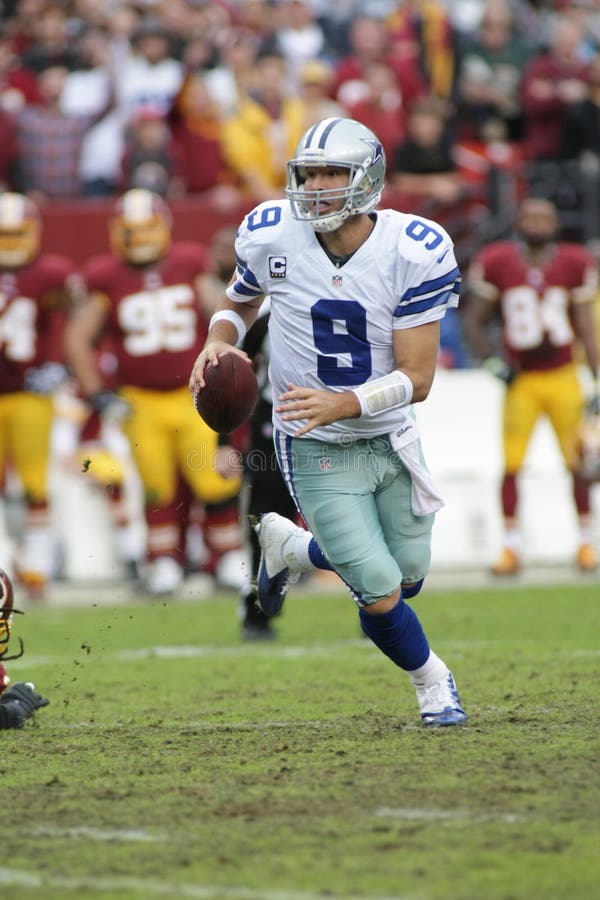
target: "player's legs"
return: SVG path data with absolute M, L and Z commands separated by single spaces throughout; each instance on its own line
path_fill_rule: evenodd
M 285 477 L 303 515 L 326 558 L 350 588 L 360 606 L 369 606 L 388 597 L 394 598 L 402 583 L 413 584 L 425 576 L 430 562 L 430 544 L 433 516 L 418 517 L 411 512 L 411 477 L 384 437 L 371 441 L 360 441 L 349 447 L 309 440 L 293 441 L 279 440 L 278 448 Z
M 16 563 L 17 577 L 34 597 L 43 593 L 54 568 L 56 546 L 55 537 L 51 526 L 48 493 L 48 470 L 50 451 L 50 436 L 53 418 L 53 406 L 51 397 L 27 393 L 16 393 L 4 398 L 9 408 L 6 423 L 6 451 L 24 490 L 26 507 L 24 531 Z
M 404 600 L 418 593 L 429 567 L 431 554 L 431 537 L 434 515 L 417 516 L 412 511 L 410 474 L 388 445 L 379 449 L 381 458 L 378 468 L 382 484 L 374 496 L 386 544 L 399 564 L 402 575 L 402 594 L 395 594 L 360 609 L 361 626 L 366 635 L 397 665 L 406 670 L 416 690 L 422 721 L 427 725 L 454 725 L 462 723 L 467 718 L 461 706 L 453 677 L 445 663 L 432 651 L 416 614 Z
M 329 562 L 351 590 L 357 602 L 363 607 L 399 592 L 402 577 L 400 568 L 386 544 L 374 494 L 378 486 L 377 464 L 368 442 L 362 441 L 348 447 L 306 439 L 294 440 L 278 436 L 278 456 L 287 485 L 312 533 Z
M 501 489 L 501 500 L 504 525 L 504 546 L 500 557 L 492 568 L 492 572 L 497 575 L 511 575 L 518 571 L 520 564 L 520 537 L 518 529 L 518 474 L 522 467 L 533 430 L 539 417 L 543 413 L 544 397 L 543 386 L 545 373 L 532 372 L 519 374 L 506 390 L 504 399 L 502 423 L 504 467 Z
M 169 392 L 149 391 L 133 387 L 124 387 L 121 393 L 131 406 L 132 414 L 123 425 L 144 492 L 144 507 L 147 530 L 146 558 L 147 562 L 146 585 L 149 592 L 157 595 L 169 593 L 177 589 L 183 577 L 183 567 L 181 561 L 180 534 L 176 505 L 177 481 L 176 436 L 169 408 Z
M 177 484 L 176 469 L 176 451 L 174 431 L 169 411 L 168 392 L 155 392 L 132 387 L 126 387 L 121 390 L 122 395 L 132 407 L 132 414 L 125 422 L 124 429 L 138 473 L 140 477 L 147 502 L 159 506 L 170 502 L 175 498 Z
M 138 576 L 138 569 L 142 552 L 127 502 L 126 483 L 127 476 L 123 461 L 104 446 L 100 440 L 81 443 L 79 450 L 81 464 L 87 475 L 105 495 L 111 524 L 111 531 L 115 553 L 122 566 L 124 575 L 135 580 Z
M 129 481 L 123 436 L 119 426 L 115 422 L 107 426 L 98 412 L 92 412 L 84 420 L 80 430 L 78 454 L 82 471 L 97 484 L 98 488 L 105 494 L 109 512 L 114 549 L 126 577 L 136 580 L 139 576 L 139 567 L 143 551 L 142 541 L 138 534 L 131 514 L 128 493 Z
M 190 399 L 188 390 L 185 388 L 173 393 L 173 400 L 170 412 L 174 428 L 177 432 L 176 452 L 178 465 L 182 475 L 192 490 L 192 494 L 206 504 L 218 504 L 235 497 L 239 494 L 241 481 L 240 477 L 225 478 L 215 470 L 215 456 L 217 448 L 217 434 L 209 428 L 195 411 Z
M 367 524 L 364 535 L 357 535 L 355 548 L 345 553 L 350 558 L 356 558 L 366 545 L 365 557 L 373 559 L 374 551 L 368 540 L 378 535 L 386 557 L 391 556 L 398 559 L 403 570 L 402 585 L 404 596 L 413 596 L 418 593 L 429 564 L 432 517 L 414 517 L 410 508 L 410 478 L 384 438 L 377 451 L 377 442 L 366 452 L 374 457 L 380 452 L 383 461 L 370 466 L 374 471 L 378 465 L 381 472 L 388 466 L 388 479 L 391 489 L 381 485 L 372 495 L 367 479 L 363 481 L 365 499 L 369 504 L 373 495 L 373 519 Z M 290 575 L 315 570 L 335 570 L 310 531 L 298 528 L 275 512 L 269 512 L 261 521 L 259 530 L 262 553 L 258 579 L 261 605 L 274 616 L 282 604 Z M 294 493 L 293 461 L 286 458 L 288 443 L 281 435 L 278 440 L 280 461 L 290 491 Z M 398 598 L 397 584 L 398 574 L 396 566 L 393 562 L 392 591 L 388 594 L 381 590 L 371 602 L 377 601 L 380 608 L 386 603 L 393 606 Z M 351 451 L 344 449 L 341 457 L 348 470 L 357 469 L 366 451 L 359 451 L 357 460 L 344 460 Z M 319 465 L 326 469 L 339 465 L 328 457 L 319 461 Z M 343 489 L 336 494 L 337 501 L 350 494 L 357 484 L 353 481 L 352 490 Z M 332 519 L 337 523 L 348 522 L 344 509 Z M 342 526 L 342 532 L 348 539 L 350 530 Z M 333 508 L 328 496 L 323 506 Z M 348 581 L 348 575 L 338 568 L 338 572 Z M 319 500 L 324 499 L 317 489 L 316 495 Z M 375 567 L 381 572 L 381 564 L 376 563 Z M 333 453 L 339 451 L 334 444 Z M 307 447 L 304 441 L 299 447 Z M 360 563 L 356 568 L 361 571 Z
M 434 515 L 418 516 L 412 512 L 411 491 L 412 487 L 410 475 L 402 464 L 397 460 L 394 452 L 385 452 L 391 463 L 388 481 L 376 495 L 376 500 L 379 519 L 382 525 L 385 540 L 393 556 L 398 561 L 402 574 L 402 591 L 404 597 L 413 596 L 418 592 L 429 569 L 431 558 L 431 537 L 434 519 Z M 426 465 L 420 447 L 421 463 Z
M 456 725 L 465 719 L 451 674 L 443 661 L 432 652 L 417 616 L 401 597 L 402 570 L 401 563 L 411 567 L 410 578 L 416 581 L 425 576 L 429 561 L 429 545 L 433 516 L 415 517 L 411 511 L 411 477 L 385 438 L 357 442 L 349 447 L 306 439 L 294 440 L 276 434 L 278 455 L 285 479 L 322 551 L 348 586 L 360 609 L 361 627 L 385 655 L 408 673 L 416 689 L 423 722 L 428 725 Z M 396 560 L 388 540 L 399 555 Z
M 577 447 L 577 436 L 585 403 L 575 365 L 571 364 L 548 373 L 548 385 L 546 397 L 546 411 L 557 438 L 563 459 L 571 474 L 573 497 L 578 519 L 578 548 L 576 562 L 581 571 L 593 571 L 597 568 L 598 562 L 592 539 L 592 519 L 590 489 L 590 483 L 578 472 Z
M 223 588 L 239 591 L 248 575 L 249 567 L 248 555 L 243 546 L 243 533 L 240 516 L 240 501 L 239 492 L 232 497 L 219 502 L 205 504 L 204 539 L 210 557 L 204 571 L 214 574 L 217 584 Z
M 243 521 L 249 523 L 260 520 L 263 515 L 272 512 L 291 523 L 295 523 L 298 513 L 294 502 L 281 475 L 272 442 L 268 443 L 261 454 L 251 454 L 248 461 L 250 468 L 246 473 L 246 484 L 244 496 L 244 512 Z M 261 559 L 261 547 L 254 527 L 248 527 L 246 538 L 249 545 L 251 557 L 251 576 L 247 584 L 242 588 L 240 600 L 240 609 L 242 617 L 242 637 L 249 639 L 270 638 L 274 636 L 270 617 L 263 612 L 258 603 L 257 584 Z M 305 531 L 303 537 L 308 536 Z
M 243 538 L 239 512 L 240 476 L 225 477 L 218 472 L 215 465 L 218 437 L 197 414 L 191 402 L 187 387 L 174 392 L 171 412 L 175 417 L 177 431 L 176 450 L 178 467 L 191 492 L 193 499 L 203 504 L 205 513 L 204 538 L 210 557 L 210 566 L 218 581 L 228 587 L 239 589 L 247 565 L 243 548 Z

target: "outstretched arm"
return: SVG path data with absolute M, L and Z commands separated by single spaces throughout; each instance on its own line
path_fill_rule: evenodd
M 96 344 L 103 327 L 106 315 L 104 306 L 99 298 L 93 295 L 86 295 L 76 304 L 71 312 L 65 331 L 65 346 L 67 359 L 78 382 L 85 396 L 90 396 L 104 389 L 104 382 L 97 364 Z

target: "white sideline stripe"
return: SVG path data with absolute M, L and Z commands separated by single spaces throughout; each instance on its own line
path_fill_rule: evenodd
M 304 646 L 272 646 L 259 648 L 246 646 L 198 646 L 194 645 L 168 646 L 157 646 L 132 650 L 123 650 L 116 653 L 115 658 L 121 660 L 133 660 L 151 657 L 167 658 L 194 657 L 210 657 L 215 656 L 228 657 L 263 656 L 271 658 L 301 658 L 307 656 L 315 656 L 328 655 L 332 652 L 351 650 L 358 648 L 375 649 L 371 642 L 363 639 L 352 639 L 350 640 Z
M 322 900 L 324 893 L 298 892 L 285 890 L 253 889 L 243 887 L 173 883 L 127 877 L 113 878 L 69 877 L 47 874 L 39 874 L 25 870 L 2 868 L 0 872 L 0 884 L 15 887 L 19 887 L 42 891 L 51 888 L 94 895 L 103 892 L 137 892 L 144 898 L 151 896 L 183 897 L 198 898 L 202 900 Z M 408 895 L 370 895 L 371 900 L 409 900 Z M 346 895 L 343 900 L 364 900 L 365 895 Z
M 165 834 L 153 834 L 141 829 L 100 829 L 88 826 L 62 827 L 47 825 L 40 825 L 31 830 L 31 836 L 64 837 L 85 838 L 95 841 L 108 841 L 165 843 L 168 838 Z
M 375 646 L 366 639 L 358 638 L 324 644 L 293 646 L 275 646 L 271 644 L 267 647 L 247 646 L 212 646 L 190 645 L 156 646 L 121 650 L 114 653 L 106 654 L 97 650 L 96 657 L 105 660 L 133 661 L 150 658 L 174 659 L 179 658 L 199 658 L 222 657 L 226 658 L 257 657 L 288 659 L 315 656 L 327 656 L 337 652 L 353 651 L 359 649 L 376 652 Z M 25 658 L 12 661 L 10 665 L 11 670 L 21 667 L 30 668 L 37 666 L 50 665 L 59 662 L 64 665 L 64 655 L 41 655 L 27 654 Z M 93 645 L 91 651 L 93 659 L 94 651 Z M 89 658 L 84 654 L 83 659 Z
M 522 815 L 513 813 L 483 814 L 473 814 L 466 810 L 451 810 L 416 808 L 409 808 L 403 807 L 397 808 L 381 807 L 374 812 L 377 817 L 399 819 L 407 821 L 446 821 L 472 823 L 491 822 L 498 822 L 510 824 L 520 823 L 526 821 L 526 817 Z
M 493 640 L 449 640 L 445 642 L 445 649 L 451 651 L 452 653 L 459 652 L 463 653 L 467 650 L 492 648 L 497 646 L 497 642 Z M 576 657 L 595 657 L 600 656 L 600 648 L 561 648 L 551 651 L 547 651 L 546 655 L 550 656 L 554 659 L 561 656 Z
M 26 668 L 56 664 L 61 657 L 57 656 L 27 654 L 27 658 L 25 661 L 21 658 L 10 662 L 10 670 L 12 671 L 21 667 Z M 11 682 L 16 679 L 11 678 Z

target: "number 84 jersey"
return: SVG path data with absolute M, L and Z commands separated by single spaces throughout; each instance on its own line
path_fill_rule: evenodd
M 269 372 L 274 398 L 285 392 L 290 384 L 324 390 L 345 391 L 390 373 L 394 368 L 393 330 L 413 328 L 442 318 L 447 308 L 458 304 L 460 277 L 450 237 L 436 222 L 391 210 L 377 211 L 371 235 L 348 260 L 339 266 L 326 254 L 310 224 L 293 219 L 288 201 L 262 203 L 244 219 L 236 239 L 237 277 L 226 293 L 233 302 L 246 302 L 264 294 L 270 297 L 269 337 L 271 350 Z M 344 441 L 348 435 L 366 438 L 388 433 L 399 426 L 410 410 L 388 410 L 370 418 L 344 420 L 313 430 L 308 436 L 327 441 Z M 286 423 L 274 412 L 274 425 L 286 434 L 293 434 L 301 423 Z
M 474 259 L 468 272 L 468 283 L 476 297 L 497 304 L 502 324 L 504 343 L 509 360 L 521 371 L 550 370 L 566 364 L 572 360 L 575 337 L 571 322 L 571 314 L 574 304 L 594 302 L 598 288 L 598 275 L 595 260 L 587 250 L 574 243 L 560 242 L 549 247 L 544 258 L 534 263 L 528 257 L 524 246 L 519 241 L 500 241 L 487 245 Z

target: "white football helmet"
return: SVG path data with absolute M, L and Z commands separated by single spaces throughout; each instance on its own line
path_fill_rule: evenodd
M 16 269 L 30 264 L 38 255 L 40 251 L 41 235 L 41 222 L 37 207 L 31 199 L 21 194 L 10 192 L 0 193 L 0 268 Z
M 146 189 L 134 188 L 126 192 L 117 200 L 109 226 L 110 241 L 113 252 L 130 264 L 144 266 L 155 262 L 165 256 L 171 246 L 172 215 L 167 203 L 158 195 Z
M 294 218 L 310 222 L 315 231 L 324 232 L 336 230 L 349 216 L 372 211 L 380 202 L 386 170 L 386 160 L 381 142 L 370 129 L 353 119 L 334 117 L 316 123 L 307 130 L 297 145 L 294 158 L 287 162 L 288 177 L 286 191 Z M 306 168 L 332 166 L 348 168 L 348 185 L 342 189 L 306 191 L 304 187 Z M 344 201 L 341 209 L 333 211 L 321 211 L 321 201 Z

